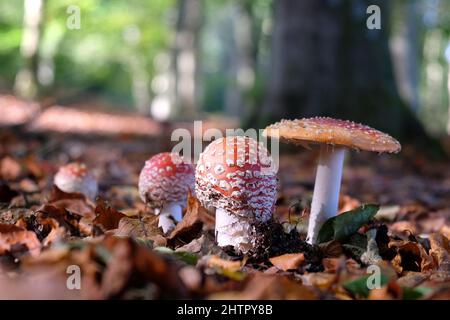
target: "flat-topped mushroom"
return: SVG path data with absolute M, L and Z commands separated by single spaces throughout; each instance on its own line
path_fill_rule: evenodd
M 216 239 L 220 247 L 232 246 L 237 253 L 246 253 L 254 247 L 253 225 L 258 222 L 266 222 L 272 217 L 277 195 L 277 182 L 276 171 L 273 166 L 273 160 L 268 151 L 262 144 L 249 137 L 240 136 L 238 137 L 227 137 L 218 139 L 208 145 L 200 156 L 196 169 L 196 194 L 201 203 L 207 208 L 216 208 Z
M 284 120 L 269 126 L 264 130 L 264 135 L 298 145 L 320 144 L 320 156 L 318 164 L 308 229 L 307 242 L 314 244 L 321 226 L 328 219 L 337 214 L 340 187 L 345 149 L 351 149 L 369 151 L 381 153 L 385 152 L 396 153 L 401 150 L 401 145 L 397 140 L 387 134 L 367 126 L 349 121 L 335 119 L 327 117 L 306 118 L 308 119 Z
M 80 193 L 85 195 L 88 199 L 94 200 L 97 194 L 98 190 L 98 184 L 96 179 L 94 175 L 89 171 L 87 167 L 84 163 L 73 162 L 59 168 L 59 169 L 54 178 L 54 183 L 58 188 L 64 192 L 69 193 Z
M 172 219 L 178 222 L 182 220 L 182 211 L 186 204 L 188 192 L 194 192 L 194 184 L 195 178 L 193 166 L 176 153 L 163 152 L 158 154 L 147 160 L 140 173 L 139 180 L 139 191 L 142 201 L 151 207 L 155 209 L 155 213 L 159 215 L 159 225 L 163 230 L 164 234 L 169 232 L 176 226 Z

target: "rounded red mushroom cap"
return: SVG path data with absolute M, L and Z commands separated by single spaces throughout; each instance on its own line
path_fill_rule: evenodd
M 196 184 L 195 188 L 197 197 L 204 206 L 220 208 L 232 213 L 244 216 L 253 216 L 260 221 L 265 221 L 271 217 L 275 205 L 277 194 L 277 183 L 276 172 L 273 160 L 268 151 L 263 145 L 248 137 L 239 136 L 220 138 L 209 144 L 200 157 L 196 169 Z
M 73 162 L 61 167 L 60 168 L 54 178 L 54 184 L 61 190 L 68 193 L 80 193 L 85 194 L 88 198 L 93 199 L 96 197 L 98 190 L 98 184 L 96 179 L 94 175 L 88 170 L 87 166 L 83 163 Z
M 395 139 L 387 134 L 368 126 L 345 120 L 334 119 L 327 117 L 316 117 L 314 118 L 309 118 L 290 120 L 283 120 L 267 127 L 264 131 L 264 135 L 269 136 L 276 137 L 295 144 L 314 143 L 324 143 L 334 145 L 340 145 L 355 149 L 368 151 L 396 153 L 401 150 L 401 144 Z
M 195 174 L 193 166 L 176 153 L 163 152 L 156 155 L 146 161 L 140 173 L 139 180 L 139 191 L 142 201 L 153 207 L 161 207 L 166 203 L 174 202 L 183 204 L 186 202 L 189 191 L 194 191 Z

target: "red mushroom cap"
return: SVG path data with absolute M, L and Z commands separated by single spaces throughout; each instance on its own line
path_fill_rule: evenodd
M 203 205 L 210 207 L 220 208 L 232 213 L 245 216 L 252 215 L 260 221 L 265 221 L 271 217 L 275 204 L 277 192 L 277 184 L 276 171 L 273 165 L 273 160 L 268 151 L 262 144 L 257 142 L 253 138 L 239 136 L 241 137 L 228 137 L 217 139 L 209 145 L 200 156 L 196 169 L 196 195 Z
M 96 196 L 98 189 L 98 185 L 94 175 L 90 172 L 84 163 L 73 162 L 61 167 L 60 168 L 54 178 L 54 184 L 61 190 L 65 192 L 72 193 L 83 193 L 88 197 L 92 199 Z
M 85 164 L 84 163 L 80 163 L 74 162 L 75 163 L 70 163 L 64 166 L 63 166 L 59 169 L 59 173 L 62 173 L 68 175 L 66 176 L 70 176 L 81 179 L 88 175 L 88 170 Z
M 187 199 L 188 192 L 194 190 L 194 183 L 195 179 L 193 166 L 189 163 L 185 162 L 182 157 L 175 153 L 164 152 L 156 155 L 146 161 L 139 178 L 139 190 L 142 201 L 154 207 L 162 207 L 165 203 L 174 202 L 184 203 Z

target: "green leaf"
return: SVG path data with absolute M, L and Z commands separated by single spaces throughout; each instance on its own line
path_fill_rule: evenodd
M 357 233 L 355 233 L 349 237 L 348 238 L 342 245 L 343 248 L 350 252 L 351 256 L 356 260 L 359 261 L 362 254 L 366 251 L 367 247 L 367 237 L 364 235 Z
M 198 258 L 197 254 L 185 251 L 175 251 L 169 248 L 165 247 L 155 247 L 154 250 L 164 254 L 169 254 L 182 261 L 190 265 L 196 265 L 198 260 Z
M 358 231 L 359 228 L 371 221 L 379 209 L 379 206 L 374 204 L 367 204 L 329 219 L 323 225 L 319 232 L 317 242 L 320 243 L 327 242 L 332 240 L 341 241 L 345 239 Z
M 350 244 L 343 244 L 342 247 L 348 251 L 352 258 L 353 258 L 358 261 L 363 254 L 364 254 L 365 250 L 362 248 L 361 247 Z
M 354 280 L 352 280 L 344 284 L 343 287 L 357 297 L 363 298 L 367 298 L 369 296 L 370 290 L 367 285 L 367 281 L 370 276 L 371 275 L 367 275 Z M 414 288 L 406 287 L 402 287 L 403 293 L 402 300 L 415 300 L 420 299 L 429 294 L 434 290 L 426 287 L 418 287 Z M 382 287 L 388 284 L 389 280 L 387 276 L 381 273 L 380 284 Z
M 196 265 L 198 260 L 198 258 L 197 254 L 191 252 L 185 251 L 175 251 L 174 254 L 181 260 L 188 264 L 192 265 Z
M 354 295 L 358 297 L 368 298 L 370 290 L 368 287 L 367 282 L 368 278 L 372 275 L 368 275 L 357 279 L 344 283 L 343 287 Z M 380 285 L 383 286 L 387 284 L 389 280 L 387 276 L 382 274 L 381 273 L 380 280 Z
M 418 287 L 414 288 L 404 287 L 403 290 L 403 294 L 402 299 L 405 300 L 416 300 L 421 298 L 429 294 L 433 291 L 433 289 L 425 287 Z
M 218 273 L 219 274 L 229 278 L 229 279 L 237 281 L 241 281 L 245 279 L 246 278 L 246 274 L 244 272 L 240 271 L 235 271 L 227 269 L 221 269 L 217 271 Z

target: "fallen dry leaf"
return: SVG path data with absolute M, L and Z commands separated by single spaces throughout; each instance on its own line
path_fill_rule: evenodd
M 26 193 L 35 193 L 39 192 L 39 187 L 37 184 L 37 183 L 30 179 L 26 178 L 21 180 L 18 187 L 20 188 L 18 189 Z
M 242 291 L 238 292 L 229 292 L 217 293 L 210 296 L 209 299 L 222 299 L 245 300 L 312 300 L 318 298 L 311 288 L 300 284 L 281 275 L 273 275 L 258 273 L 254 273 L 249 279 Z
M 157 216 L 145 216 L 138 218 L 133 218 L 125 217 L 120 220 L 117 230 L 113 233 L 117 236 L 122 237 L 129 237 L 133 238 L 146 239 L 150 240 L 154 242 L 154 246 L 165 246 L 167 241 L 162 235 L 162 231 L 158 228 L 157 223 Z
M 441 210 L 442 212 L 441 213 L 437 212 L 430 213 L 428 217 L 427 218 L 414 221 L 418 226 L 417 230 L 420 230 L 420 233 L 424 233 L 429 234 L 438 232 L 441 229 L 446 225 L 448 220 L 449 219 L 445 218 L 450 216 L 450 209 L 445 209 L 447 210 Z
M 31 255 L 38 255 L 40 252 L 41 245 L 34 232 L 25 229 L 21 227 L 15 225 L 5 224 L 0 224 L 0 256 L 8 252 L 13 254 L 18 252 L 29 251 Z M 26 250 L 23 250 L 25 246 Z
M 319 244 L 320 251 L 321 251 L 324 257 L 330 257 L 330 258 L 334 257 L 338 257 L 342 255 L 343 253 L 343 249 L 341 244 L 337 241 L 332 240 L 324 243 Z
M 308 273 L 301 276 L 304 285 L 317 287 L 320 288 L 324 290 L 328 290 L 336 281 L 336 274 L 327 273 L 323 272 L 319 272 L 315 273 Z
M 391 240 L 388 247 L 397 249 L 397 254 L 392 261 L 394 267 L 399 274 L 405 271 L 429 271 L 435 268 L 434 260 L 428 255 L 426 251 L 420 243 L 403 240 Z
M 64 199 L 57 201 L 48 203 L 58 208 L 62 208 L 67 210 L 68 211 L 79 215 L 85 218 L 92 220 L 95 218 L 94 208 L 84 200 L 78 199 Z
M 302 253 L 294 253 L 292 254 L 286 254 L 275 257 L 270 258 L 269 261 L 275 266 L 280 269 L 284 271 L 293 270 L 297 269 L 305 260 L 304 254 Z
M 183 282 L 189 290 L 194 291 L 198 290 L 201 286 L 202 279 L 202 275 L 200 271 L 196 268 L 192 266 L 186 266 L 181 269 L 178 273 Z
M 440 233 L 444 235 L 447 239 L 450 239 L 450 225 L 446 225 L 441 228 Z
M 91 201 L 85 197 L 85 195 L 78 193 L 67 193 L 62 191 L 54 185 L 50 194 L 48 204 L 49 204 L 58 208 L 63 208 L 69 211 L 80 215 L 88 219 L 94 219 L 95 217 L 94 207 Z
M 74 297 L 61 292 L 61 298 L 103 299 L 126 298 L 127 294 L 135 288 L 142 288 L 147 285 L 150 298 L 187 298 L 188 291 L 178 273 L 178 266 L 172 263 L 162 255 L 158 254 L 147 247 L 141 245 L 129 238 L 121 238 L 108 236 L 100 240 L 80 243 L 76 245 L 50 248 L 41 255 L 25 259 L 24 272 L 29 276 L 39 275 L 47 279 L 54 279 L 50 287 L 58 294 L 62 284 L 67 292 L 66 285 L 67 275 L 66 271 L 68 266 L 79 266 L 82 272 L 81 283 L 81 288 Z M 45 291 L 45 294 L 34 296 L 45 297 L 49 295 L 53 300 L 56 296 Z M 22 292 L 23 297 L 33 296 Z
M 188 199 L 188 203 L 186 213 L 181 221 L 177 225 L 170 235 L 168 241 L 169 245 L 174 247 L 186 244 L 190 242 L 194 239 L 199 237 L 202 230 L 203 224 L 205 221 L 209 221 L 210 217 L 206 209 L 202 207 L 199 201 L 193 196 L 189 195 Z
M 218 256 L 214 255 L 207 259 L 207 266 L 211 268 L 218 268 L 228 270 L 232 272 L 237 271 L 242 268 L 244 262 L 240 261 L 232 261 L 223 259 Z
M 66 282 L 67 280 L 67 274 L 61 270 L 55 269 L 50 269 L 47 266 L 43 267 L 37 267 L 26 273 L 26 277 L 20 277 L 12 279 L 5 278 L 5 279 L 0 278 L 0 300 L 71 300 L 75 299 L 78 300 L 82 298 L 80 290 L 68 290 Z M 7 291 L 3 289 L 7 287 Z
M 394 221 L 397 215 L 399 214 L 400 210 L 400 206 L 396 205 L 391 205 L 389 206 L 381 206 L 375 217 L 377 219 L 383 221 Z
M 446 275 L 447 278 L 450 278 L 450 247 L 449 240 L 441 234 L 435 233 L 430 235 L 429 239 L 430 243 L 430 249 L 429 253 L 437 267 L 439 272 L 443 275 Z
M 95 209 L 96 216 L 93 222 L 94 226 L 102 226 L 103 230 L 108 230 L 117 229 L 122 218 L 127 217 L 125 215 L 114 208 L 108 205 L 102 198 L 97 201 L 97 205 Z
M 322 263 L 324 267 L 324 272 L 329 273 L 334 273 L 339 269 L 345 269 L 351 272 L 352 271 L 360 269 L 361 265 L 353 259 L 352 258 L 346 259 L 345 256 L 342 256 L 338 258 L 324 258 L 322 259 Z
M 399 234 L 407 232 L 409 234 L 417 234 L 418 232 L 417 228 L 416 227 L 412 222 L 408 221 L 398 221 L 390 225 L 390 230 Z
M 45 243 L 49 244 L 61 239 L 67 238 L 73 236 L 88 236 L 83 234 L 80 228 L 80 221 L 82 216 L 68 211 L 64 208 L 59 208 L 48 204 L 40 207 L 35 213 L 36 217 L 37 225 L 29 226 L 38 234 L 46 238 Z
M 161 256 L 129 239 L 124 238 L 108 237 L 100 244 L 111 252 L 111 257 L 104 272 L 100 287 L 103 296 L 107 298 L 118 298 L 127 286 L 141 285 L 148 282 L 153 283 L 158 287 L 157 295 L 161 298 L 168 296 L 182 298 L 187 296 L 187 288 L 181 280 L 179 276 L 177 267 L 173 264 L 171 264 Z
M 430 273 L 415 272 L 409 271 L 411 272 L 405 272 L 403 276 L 397 279 L 397 284 L 401 286 L 402 287 L 415 287 L 419 285 L 425 281 L 430 277 Z
M 61 200 L 72 199 L 77 199 L 84 200 L 86 199 L 85 195 L 84 195 L 80 193 L 68 193 L 61 190 L 56 186 L 54 184 L 51 191 L 48 202 L 51 203 Z
M 14 159 L 8 156 L 7 156 L 0 160 L 0 177 L 3 179 L 12 181 L 16 180 L 24 174 L 24 171 L 20 163 Z
M 44 176 L 45 172 L 44 168 L 42 166 L 39 161 L 38 161 L 34 155 L 30 155 L 24 159 L 24 166 L 26 167 L 27 171 L 31 173 L 34 177 L 38 178 L 42 178 Z

